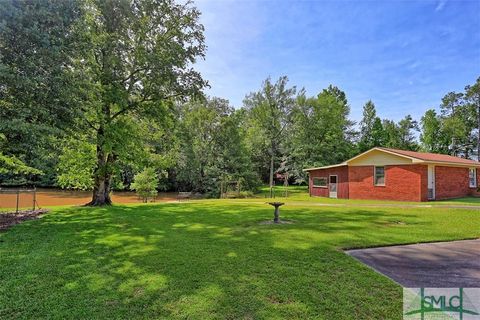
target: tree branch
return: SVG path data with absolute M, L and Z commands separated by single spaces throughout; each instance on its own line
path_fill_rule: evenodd
M 111 121 L 118 117 L 119 116 L 125 114 L 125 113 L 134 109 L 141 103 L 151 101 L 153 101 L 153 99 L 146 96 L 144 96 L 140 101 L 134 102 L 129 103 L 128 106 L 120 110 L 113 114 L 110 118 Z M 167 100 L 176 97 L 180 96 L 184 93 L 178 93 L 168 95 L 161 98 L 158 100 Z
M 91 123 L 88 119 L 87 120 L 85 116 L 84 118 L 85 122 L 87 123 L 89 127 L 90 127 L 96 131 L 99 129 L 93 125 L 92 122 Z
M 98 130 L 98 129 L 91 121 L 87 119 L 86 114 L 86 110 L 84 108 L 80 108 L 82 112 L 82 117 L 83 119 L 89 127 L 96 131 Z
M 148 68 L 143 67 L 142 68 L 138 68 L 131 72 L 130 75 L 120 81 L 123 83 L 128 82 L 126 81 L 132 80 L 133 76 L 142 71 L 144 71 Z

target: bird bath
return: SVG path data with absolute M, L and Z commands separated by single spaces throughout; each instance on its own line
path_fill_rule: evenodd
M 279 207 L 285 204 L 286 203 L 280 202 L 268 202 L 268 204 L 272 205 L 275 209 L 274 214 L 274 218 L 273 222 L 276 223 L 280 223 L 279 214 Z

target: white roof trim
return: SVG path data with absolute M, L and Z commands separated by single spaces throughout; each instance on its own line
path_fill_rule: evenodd
M 321 167 L 317 167 L 304 169 L 302 171 L 306 172 L 315 170 L 324 169 L 332 168 L 337 167 L 345 166 L 348 164 L 345 162 L 343 162 L 339 164 L 325 166 Z
M 397 153 L 393 152 L 389 150 L 385 150 L 381 148 L 375 147 L 362 153 L 344 162 L 347 164 L 352 161 L 374 151 L 378 151 L 394 155 L 400 157 L 412 160 L 412 162 L 423 162 L 423 161 L 417 158 L 412 157 Z
M 461 167 L 470 168 L 480 168 L 480 163 L 476 164 L 460 163 L 455 162 L 437 161 L 418 161 L 424 164 L 427 164 L 441 166 Z
M 480 162 L 478 163 L 463 163 L 450 161 L 434 160 L 425 160 L 415 157 L 413 157 L 401 154 L 402 153 L 397 153 L 394 151 L 387 150 L 380 148 L 376 147 L 366 152 L 368 152 L 374 150 L 374 149 L 395 155 L 401 157 L 407 158 L 412 160 L 413 163 L 431 164 L 442 165 L 442 164 L 447 165 L 459 167 L 480 167 Z M 347 162 L 351 161 L 353 158 L 346 161 Z
M 472 163 L 473 164 L 444 161 L 428 161 L 398 153 L 390 150 L 386 150 L 378 147 L 375 147 L 362 153 L 339 164 L 331 165 L 320 167 L 311 168 L 303 169 L 302 171 L 306 172 L 315 170 L 332 168 L 344 166 L 348 166 L 350 162 L 369 153 L 373 151 L 378 151 L 397 156 L 403 158 L 412 160 L 412 163 L 416 163 L 429 164 L 441 166 L 465 167 L 476 168 L 480 168 L 480 161 L 478 164 Z

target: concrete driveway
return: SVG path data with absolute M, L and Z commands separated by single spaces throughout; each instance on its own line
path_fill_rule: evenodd
M 404 287 L 435 287 L 439 288 L 460 287 L 480 287 L 480 239 L 473 240 L 420 244 L 352 250 L 347 251 L 348 254 L 383 274 L 389 277 Z

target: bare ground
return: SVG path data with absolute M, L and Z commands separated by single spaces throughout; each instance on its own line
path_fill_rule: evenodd
M 49 211 L 46 209 L 40 209 L 38 210 L 20 211 L 17 213 L 0 213 L 0 230 L 5 230 L 14 225 L 28 220 L 36 219 L 41 215 L 46 213 Z

